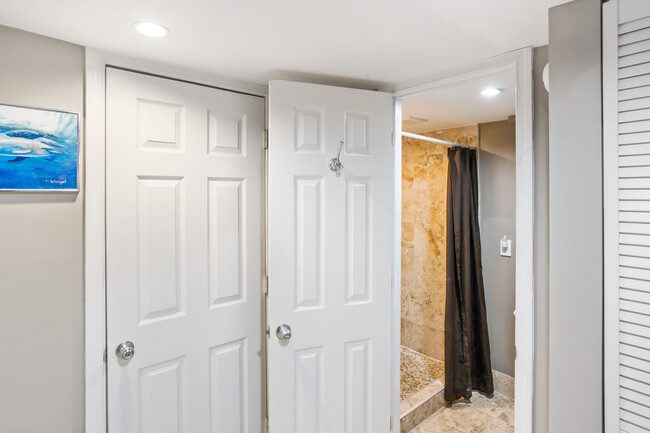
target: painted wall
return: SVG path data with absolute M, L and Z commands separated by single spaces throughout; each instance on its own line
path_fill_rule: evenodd
M 509 120 L 479 124 L 479 141 L 480 145 L 479 164 L 480 219 L 483 273 L 492 365 L 493 369 L 514 377 L 515 345 L 515 319 L 513 313 L 515 309 L 515 285 L 516 221 L 515 217 L 516 179 L 515 163 L 516 143 L 516 125 L 514 119 Z M 512 257 L 500 257 L 500 240 L 504 234 L 512 241 Z
M 31 194 L 27 193 L 0 193 L 0 316 L 0 432 L 23 433 L 82 433 L 84 420 L 83 305 L 82 268 L 83 262 L 83 185 L 80 193 Z M 84 52 L 82 47 L 6 27 L 0 25 L 0 56 L 3 60 L 0 70 L 0 103 L 4 103 L 83 112 Z
M 549 118 L 549 419 L 549 431 L 554 433 L 585 432 L 602 432 L 602 367 L 603 297 L 602 262 L 603 258 L 602 217 L 601 24 L 601 0 L 575 0 L 569 3 L 550 9 L 549 55 L 550 73 Z
M 548 103 L 549 95 L 543 84 L 542 76 L 544 67 L 548 62 L 548 46 L 534 48 L 533 55 L 534 113 L 533 133 L 534 137 L 535 201 L 534 263 L 535 269 L 535 320 L 534 399 L 533 421 L 535 433 L 548 433 L 548 318 L 548 287 L 549 235 L 548 231 L 549 217 L 549 192 L 548 147 L 549 143 L 548 130 Z
M 447 146 L 404 137 L 402 138 L 402 217 L 401 344 L 405 346 L 439 360 L 444 360 L 444 332 L 446 273 L 447 188 L 447 173 L 448 167 Z M 432 137 L 474 146 L 478 144 L 478 125 L 421 134 Z

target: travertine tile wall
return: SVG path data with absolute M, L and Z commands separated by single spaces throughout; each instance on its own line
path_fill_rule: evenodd
M 447 146 L 404 137 L 402 153 L 402 243 L 401 316 L 401 339 L 402 345 L 439 360 L 444 360 L 444 319 L 446 276 L 447 180 Z M 478 146 L 478 125 L 469 126 L 419 134 L 472 146 Z

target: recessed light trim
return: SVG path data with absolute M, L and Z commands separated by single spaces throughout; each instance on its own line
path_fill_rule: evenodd
M 157 23 L 141 21 L 133 22 L 133 25 L 138 32 L 144 35 L 151 37 L 163 37 L 169 34 L 170 30 L 163 26 Z
M 502 92 L 502 89 L 491 87 L 487 88 L 486 88 L 481 91 L 481 95 L 490 97 L 493 96 L 497 95 Z

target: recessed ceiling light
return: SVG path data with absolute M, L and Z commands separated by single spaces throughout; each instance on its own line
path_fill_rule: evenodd
M 154 23 L 150 22 L 139 21 L 133 23 L 133 25 L 137 31 L 144 35 L 151 37 L 161 37 L 165 36 L 170 33 L 169 29 L 159 24 Z
M 486 88 L 481 91 L 481 95 L 486 96 L 494 96 L 502 92 L 502 89 L 495 88 L 489 87 L 491 88 Z

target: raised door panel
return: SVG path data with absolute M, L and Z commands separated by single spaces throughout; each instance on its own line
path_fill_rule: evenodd
M 184 427 L 184 410 L 188 404 L 183 394 L 183 389 L 187 384 L 184 368 L 184 358 L 178 358 L 141 369 L 139 373 L 139 431 L 143 433 L 181 433 L 188 430 Z
M 243 289 L 246 285 L 245 263 L 246 259 L 246 226 L 245 222 L 246 208 L 246 179 L 209 179 L 208 197 L 208 210 L 209 264 L 208 271 L 211 309 L 221 305 L 245 300 L 245 294 Z
M 245 385 L 248 381 L 246 366 L 247 362 L 246 339 L 236 340 L 210 349 L 210 433 L 244 433 L 248 431 L 248 397 Z
M 322 307 L 323 299 L 322 293 L 323 287 L 324 256 L 323 247 L 323 181 L 322 177 L 297 176 L 294 183 L 295 232 L 294 236 L 295 242 L 294 250 L 295 258 L 295 306 L 296 310 Z

